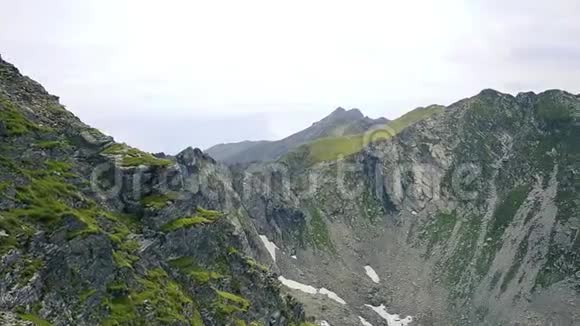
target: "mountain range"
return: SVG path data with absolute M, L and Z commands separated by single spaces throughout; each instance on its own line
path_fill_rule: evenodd
M 37 83 L 21 74 L 15 67 L 0 58 L 0 325 L 216 325 L 320 326 L 519 325 L 580 325 L 580 97 L 560 90 L 512 95 L 489 89 L 450 105 L 418 108 L 393 121 L 366 118 L 360 111 L 339 109 L 307 129 L 281 140 L 217 145 L 205 151 L 188 147 L 175 156 L 148 153 L 119 142 L 80 121 Z

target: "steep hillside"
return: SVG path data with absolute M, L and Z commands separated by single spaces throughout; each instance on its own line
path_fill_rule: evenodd
M 436 105 L 426 107 L 421 107 L 411 111 L 396 119 L 385 123 L 375 125 L 371 128 L 359 133 L 320 138 L 304 144 L 282 157 L 282 161 L 289 162 L 298 159 L 303 164 L 309 165 L 325 161 L 332 161 L 355 154 L 360 152 L 370 144 L 379 141 L 389 139 L 402 131 L 406 128 L 420 121 L 443 111 L 444 107 Z
M 308 128 L 281 140 L 275 141 L 259 141 L 255 142 L 247 141 L 236 143 L 216 145 L 204 151 L 217 160 L 229 164 L 245 164 L 253 162 L 263 162 L 274 161 L 291 150 L 303 144 L 322 138 L 359 134 L 389 121 L 383 118 L 374 120 L 364 116 L 358 109 L 346 110 L 342 108 L 338 108 L 328 116 L 312 125 Z
M 20 75 L 16 68 L 0 59 L 0 324 L 7 325 L 215 325 L 296 325 L 304 320 L 303 308 L 291 298 L 281 296 L 278 283 L 265 268 L 253 259 L 266 254 L 251 222 L 229 184 L 228 172 L 199 150 L 187 149 L 174 158 L 157 157 L 122 144 L 85 125 L 58 103 L 58 98 L 49 94 L 37 83 Z
M 562 91 L 549 91 L 541 94 L 525 93 L 514 96 L 487 90 L 476 96 L 459 102 L 407 128 L 389 139 L 372 142 L 363 150 L 337 161 L 325 161 L 312 165 L 299 164 L 305 159 L 294 158 L 237 172 L 234 184 L 258 230 L 271 245 L 285 287 L 305 304 L 308 312 L 335 325 L 423 325 L 580 325 L 580 145 L 580 98 Z

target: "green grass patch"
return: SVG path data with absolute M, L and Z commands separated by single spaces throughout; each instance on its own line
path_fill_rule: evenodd
M 23 320 L 31 322 L 35 325 L 38 326 L 52 326 L 52 324 L 45 320 L 34 314 L 19 314 L 19 317 Z
M 463 275 L 463 273 L 467 271 L 466 267 L 470 264 L 475 255 L 477 248 L 478 235 L 481 227 L 482 218 L 478 216 L 470 216 L 467 218 L 462 220 L 460 228 L 458 233 L 459 237 L 458 243 L 454 251 L 447 261 L 441 266 L 441 270 L 445 270 L 445 282 L 449 287 L 453 287 L 459 284 Z
M 389 122 L 387 125 L 397 133 L 401 132 L 408 127 L 416 123 L 426 119 L 436 114 L 444 111 L 445 107 L 437 105 L 433 105 L 425 107 L 421 107 L 404 114 L 404 115 L 394 120 Z
M 139 278 L 140 288 L 138 293 L 133 296 L 137 304 L 142 304 L 147 301 L 155 308 L 156 317 L 158 321 L 168 323 L 185 322 L 184 312 L 183 308 L 194 301 L 184 292 L 179 284 L 172 280 L 164 270 L 159 267 L 148 272 L 145 278 Z
M 38 126 L 32 122 L 24 115 L 20 111 L 17 106 L 8 100 L 0 97 L 0 121 L 2 121 L 6 128 L 7 134 L 10 136 L 20 136 L 28 133 L 34 131 L 41 130 Z
M 183 290 L 180 285 L 170 278 L 166 272 L 161 268 L 157 268 L 147 271 L 146 276 L 138 276 L 136 279 L 138 285 L 130 287 L 123 283 L 115 284 L 108 286 L 109 292 L 117 294 L 111 299 L 107 299 L 105 303 L 109 311 L 109 316 L 101 323 L 104 325 L 119 325 L 128 324 L 142 325 L 146 324 L 144 309 L 147 311 L 146 316 L 154 318 L 153 324 L 183 324 L 188 323 L 193 324 L 195 316 L 189 322 L 185 316 L 193 315 L 193 301 Z
M 169 202 L 173 202 L 179 198 L 179 193 L 173 192 L 169 192 L 164 194 L 157 194 L 146 196 L 141 199 L 141 203 L 148 208 L 161 209 L 167 206 Z
M 418 238 L 427 242 L 427 255 L 429 255 L 434 247 L 439 244 L 447 241 L 450 237 L 457 221 L 457 216 L 455 212 L 439 212 L 434 219 L 424 226 L 422 233 Z
M 161 230 L 165 232 L 172 232 L 181 229 L 185 228 L 192 227 L 214 223 L 216 221 L 224 214 L 216 211 L 212 211 L 199 208 L 198 207 L 196 215 L 189 217 L 177 219 L 170 222 L 161 227 Z
M 254 259 L 250 257 L 246 257 L 245 260 L 246 264 L 250 267 L 251 270 L 255 270 L 263 272 L 268 272 L 269 270 L 265 265 L 261 264 Z
M 94 289 L 89 289 L 82 291 L 79 295 L 79 300 L 83 303 L 90 297 L 96 293 L 97 291 Z
M 179 270 L 182 274 L 187 275 L 193 278 L 198 284 L 202 285 L 208 283 L 213 280 L 220 280 L 224 276 L 217 272 L 205 269 L 196 263 L 193 257 L 182 257 L 168 261 L 169 265 Z
M 389 139 L 408 127 L 437 113 L 443 111 L 444 107 L 440 106 L 428 106 L 430 107 L 416 109 L 388 123 L 382 127 L 379 127 L 367 134 L 363 134 L 335 137 L 330 137 L 319 139 L 305 145 L 308 151 L 308 160 L 312 163 L 316 163 L 324 161 L 331 161 L 336 160 L 341 157 L 346 157 L 359 152 L 373 142 Z
M 27 285 L 35 274 L 41 270 L 44 265 L 43 261 L 39 259 L 29 258 L 23 260 L 24 267 L 20 273 L 19 282 L 19 286 L 23 286 Z
M 479 275 L 482 276 L 488 272 L 496 253 L 501 247 L 503 234 L 507 228 L 512 222 L 518 210 L 525 201 L 531 189 L 530 185 L 522 185 L 514 188 L 496 208 L 490 224 L 488 227 L 485 239 L 491 239 L 490 241 L 486 241 L 486 245 L 482 250 L 480 255 L 477 260 L 476 269 Z
M 21 207 L 2 213 L 8 218 L 19 220 L 29 219 L 50 226 L 56 225 L 65 217 L 75 218 L 83 225 L 83 229 L 71 230 L 67 236 L 70 239 L 82 235 L 96 234 L 101 231 L 96 220 L 97 216 L 103 214 L 93 203 L 85 198 L 82 194 L 71 182 L 70 178 L 75 177 L 70 171 L 74 166 L 69 162 L 49 160 L 44 162 L 45 169 L 30 170 L 18 167 L 16 172 L 29 183 L 16 187 L 15 199 Z
M 236 312 L 247 312 L 251 304 L 250 301 L 240 296 L 228 292 L 216 290 L 217 298 L 214 303 L 214 307 L 222 314 L 229 315 Z
M 26 221 L 10 216 L 6 215 L 6 212 L 0 212 L 0 230 L 4 231 L 8 236 L 0 236 L 0 256 L 3 255 L 12 249 L 19 248 L 19 242 L 26 242 L 29 238 L 35 234 L 36 230 L 30 225 Z
M 133 267 L 133 263 L 139 260 L 139 258 L 128 253 L 123 251 L 113 251 L 113 257 L 115 262 L 118 267 L 124 268 L 128 268 L 132 269 Z
M 543 119 L 548 123 L 552 125 L 567 124 L 573 120 L 573 107 L 567 104 L 563 101 L 557 97 L 556 93 L 546 92 L 540 96 L 540 98 L 536 104 L 535 109 L 538 116 Z
M 331 251 L 334 251 L 334 246 L 331 239 L 327 224 L 326 223 L 318 208 L 314 207 L 309 208 L 310 217 L 311 217 L 309 225 L 309 237 L 315 247 L 322 249 L 326 248 Z
M 2 181 L 4 182 L 0 182 L 0 193 L 5 192 L 12 184 L 12 182 L 10 181 Z
M 127 296 L 120 297 L 111 299 L 107 299 L 104 303 L 105 306 L 108 307 L 109 313 L 108 317 L 102 322 L 102 325 L 107 326 L 114 326 L 134 323 L 137 319 L 138 315 L 137 314 L 136 308 L 131 298 Z
M 35 145 L 39 148 L 45 150 L 60 149 L 64 149 L 70 146 L 68 142 L 63 140 L 49 140 L 45 141 L 40 141 Z
M 118 155 L 122 157 L 121 162 L 122 166 L 129 167 L 141 166 L 164 167 L 171 165 L 173 161 L 166 159 L 161 159 L 154 156 L 152 154 L 141 151 L 135 148 L 130 147 L 125 144 L 113 144 L 102 151 L 102 154 L 111 155 Z

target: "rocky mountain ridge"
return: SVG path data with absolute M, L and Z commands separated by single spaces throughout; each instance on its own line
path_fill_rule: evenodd
M 237 143 L 222 144 L 216 145 L 204 151 L 217 160 L 229 164 L 246 164 L 254 162 L 262 162 L 275 161 L 292 150 L 304 144 L 321 138 L 351 135 L 362 133 L 376 126 L 385 124 L 389 121 L 384 118 L 372 119 L 363 115 L 360 110 L 356 109 L 346 110 L 339 107 L 326 117 L 303 130 L 278 141 L 245 141 Z
M 476 96 L 458 102 L 401 131 L 397 136 L 371 143 L 361 151 L 342 158 L 305 166 L 300 158 L 264 165 L 256 165 L 235 175 L 234 184 L 257 228 L 277 249 L 276 265 L 293 294 L 306 304 L 307 311 L 334 325 L 380 324 L 386 322 L 391 325 L 576 325 L 579 321 L 580 274 L 579 247 L 580 209 L 579 98 L 571 94 L 555 90 L 539 94 L 523 93 L 516 96 L 485 90 Z M 342 300 L 327 300 L 317 295 L 316 288 L 327 288 Z M 402 316 L 412 316 L 412 322 L 406 323 Z
M 159 325 L 298 325 L 304 323 L 304 313 L 299 302 L 280 293 L 280 285 L 269 271 L 254 259 L 267 255 L 249 218 L 240 207 L 237 195 L 222 182 L 227 173 L 210 158 L 199 150 L 186 149 L 174 158 L 157 157 L 117 142 L 84 124 L 57 102 L 58 98 L 49 94 L 37 83 L 21 75 L 15 67 L 0 59 L 0 288 L 0 325 Z

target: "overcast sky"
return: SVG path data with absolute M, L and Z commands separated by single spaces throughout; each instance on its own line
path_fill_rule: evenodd
M 319 0 L 150 1 L 96 0 L 0 0 L 0 54 L 61 98 L 61 102 L 86 122 L 132 145 L 151 151 L 174 153 L 190 145 L 205 148 L 217 143 L 243 140 L 277 139 L 308 126 L 338 107 L 359 108 L 368 116 L 393 118 L 416 107 L 432 104 L 448 104 L 477 93 L 485 87 L 507 92 L 561 88 L 576 93 L 580 92 L 580 0 L 519 0 L 357 1 Z

